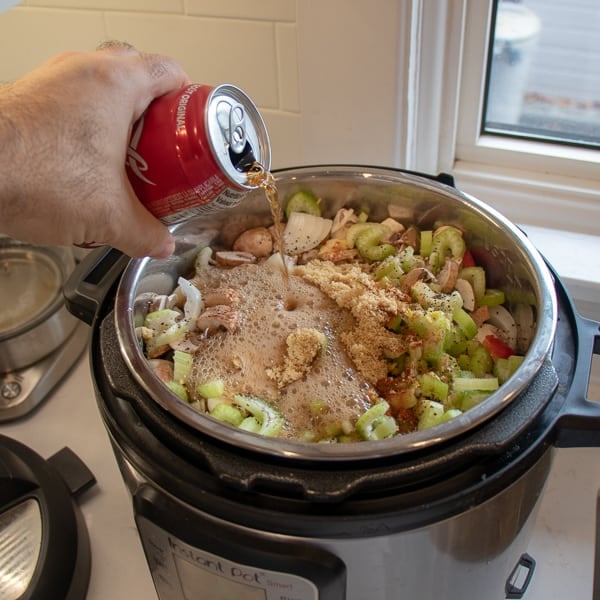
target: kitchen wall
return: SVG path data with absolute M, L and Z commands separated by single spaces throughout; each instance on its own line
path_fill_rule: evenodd
M 398 101 L 397 69 L 402 56 L 398 32 L 402 2 L 382 0 L 165 0 L 23 0 L 18 6 L 0 15 L 0 81 L 12 81 L 54 54 L 67 50 L 92 50 L 102 41 L 108 39 L 124 40 L 143 50 L 168 54 L 178 59 L 194 81 L 212 84 L 227 82 L 243 88 L 257 104 L 267 124 L 271 140 L 274 167 L 331 162 L 344 162 L 392 165 L 397 159 L 397 133 L 396 117 Z

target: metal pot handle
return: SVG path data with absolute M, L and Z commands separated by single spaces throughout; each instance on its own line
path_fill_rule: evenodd
M 600 447 L 600 403 L 588 400 L 587 395 L 592 363 L 593 354 L 600 355 L 600 323 L 580 316 L 575 312 L 579 337 L 573 379 L 563 409 L 557 419 L 557 437 L 555 443 L 556 447 Z
M 75 316 L 91 326 L 105 297 L 121 274 L 130 259 L 119 251 L 109 247 L 102 247 L 90 253 L 76 266 L 63 288 L 63 293 L 67 309 Z

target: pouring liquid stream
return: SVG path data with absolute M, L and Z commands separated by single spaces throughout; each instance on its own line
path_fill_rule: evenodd
M 279 193 L 273 175 L 259 163 L 255 162 L 248 171 L 247 175 L 249 184 L 256 187 L 260 187 L 264 190 L 269 206 L 274 225 L 274 238 L 275 246 L 282 260 L 283 278 L 284 288 L 288 293 L 290 290 L 290 282 L 288 266 L 284 254 L 283 246 L 282 229 L 283 216 L 279 200 Z

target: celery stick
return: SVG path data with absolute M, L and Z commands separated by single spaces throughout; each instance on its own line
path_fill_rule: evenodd
M 186 384 L 192 371 L 193 361 L 193 354 L 177 350 L 173 353 L 173 378 L 177 383 Z
M 244 418 L 240 410 L 234 406 L 224 402 L 217 404 L 209 414 L 216 419 L 223 422 L 236 426 L 236 427 L 240 425 Z
M 196 390 L 199 394 L 205 398 L 219 398 L 223 396 L 224 390 L 224 381 L 220 379 L 212 380 L 198 384 Z
M 169 389 L 183 400 L 187 402 L 189 401 L 189 395 L 184 385 L 175 381 L 171 381 L 166 383 L 166 385 Z
M 282 415 L 279 411 L 264 400 L 251 395 L 237 394 L 233 398 L 237 405 L 251 414 L 260 423 L 260 428 L 256 433 L 269 437 L 275 437 L 284 425 L 284 419 Z
M 497 377 L 456 377 L 453 382 L 453 388 L 457 391 L 470 391 L 475 390 L 492 392 L 499 388 L 499 382 Z

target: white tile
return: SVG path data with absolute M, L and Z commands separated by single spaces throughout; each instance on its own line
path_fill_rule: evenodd
M 297 47 L 296 24 L 276 24 L 277 59 L 279 90 L 279 105 L 282 110 L 296 112 L 300 111 L 298 80 Z
M 251 1 L 245 0 L 187 0 L 187 13 L 194 15 L 259 20 L 295 21 L 296 16 L 296 0 L 255 0 Z
M 12 81 L 44 62 L 53 55 L 69 50 L 92 50 L 105 38 L 102 14 L 85 11 L 74 11 L 66 10 L 56 11 L 33 8 L 17 8 L 0 15 L 0 81 Z
M 72 8 L 94 10 L 109 10 L 150 12 L 184 13 L 184 0 L 27 0 L 27 5 L 32 6 L 55 8 Z
M 265 122 L 269 136 L 271 147 L 271 155 L 272 161 L 271 165 L 273 169 L 297 166 L 303 164 L 302 149 L 299 143 L 300 137 L 301 121 L 300 114 L 284 113 L 280 111 L 264 110 L 261 113 Z
M 274 30 L 272 23 L 256 22 L 244 22 L 233 20 L 163 15 L 143 15 L 116 13 L 106 13 L 106 19 L 108 36 L 125 40 L 142 50 L 167 54 L 177 59 L 193 81 L 207 84 L 230 83 L 241 87 L 260 107 L 273 108 L 278 107 L 277 74 Z

